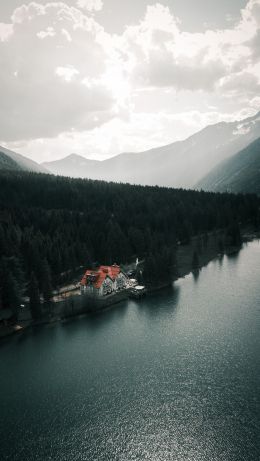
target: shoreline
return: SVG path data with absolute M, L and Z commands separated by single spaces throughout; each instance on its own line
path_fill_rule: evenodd
M 201 261 L 196 268 L 192 268 L 191 255 L 195 247 L 197 250 L 198 238 L 194 237 L 191 242 L 191 243 L 178 249 L 181 254 L 182 259 L 178 273 L 171 281 L 152 286 L 147 288 L 147 294 L 149 295 L 162 290 L 172 285 L 176 281 L 194 272 L 194 273 L 198 272 L 212 261 L 218 257 L 237 253 L 242 249 L 244 244 L 260 238 L 260 231 L 254 231 L 247 229 L 242 234 L 242 243 L 238 246 L 231 246 L 227 247 L 221 252 L 217 250 L 217 245 L 216 238 L 222 235 L 224 231 L 219 231 L 209 237 L 215 240 L 215 244 L 211 250 L 204 253 L 200 253 Z M 44 318 L 39 321 L 35 321 L 27 320 L 23 325 L 22 323 L 14 326 L 4 326 L 0 327 L 0 341 L 12 335 L 24 332 L 32 328 L 44 325 L 48 325 L 56 323 L 64 323 L 74 318 L 79 318 L 95 314 L 99 314 L 111 308 L 117 304 L 128 299 L 129 299 L 128 290 L 123 291 L 112 295 L 104 299 L 95 299 L 95 301 L 88 299 L 88 301 L 93 302 L 90 309 L 84 307 L 84 310 L 80 311 L 72 311 L 67 313 L 57 314 L 51 318 Z M 181 256 L 178 253 L 178 258 Z M 188 256 L 188 262 L 187 262 L 187 254 Z

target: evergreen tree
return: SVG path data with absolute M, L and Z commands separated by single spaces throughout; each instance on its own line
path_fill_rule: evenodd
M 221 238 L 219 238 L 218 243 L 218 249 L 220 253 L 223 253 L 224 251 L 224 246 L 223 239 Z
M 203 245 L 203 241 L 202 236 L 197 236 L 197 250 L 198 254 L 201 254 L 202 252 Z
M 6 255 L 7 251 L 6 239 L 5 234 L 3 227 L 0 222 L 0 255 Z
M 19 291 L 21 295 L 24 291 L 25 281 L 25 276 L 20 259 L 16 256 L 9 256 L 11 257 L 6 257 L 2 258 L 2 277 L 4 277 L 6 273 L 10 273 L 15 280 Z
M 193 252 L 192 261 L 192 268 L 194 269 L 198 269 L 199 267 L 199 259 L 197 251 L 196 250 Z
M 154 283 L 155 281 L 156 283 L 156 276 L 158 272 L 155 259 L 153 255 L 150 255 L 146 258 L 145 259 L 143 271 L 143 279 L 145 283 L 149 285 Z
M 203 244 L 206 249 L 208 245 L 208 234 L 206 231 L 203 235 Z
M 129 229 L 128 236 L 130 240 L 130 243 L 133 250 L 133 254 L 140 256 L 142 256 L 145 252 L 145 240 L 144 233 L 139 229 L 137 229 L 132 227 Z
M 241 234 L 240 227 L 238 222 L 235 221 L 231 223 L 227 229 L 226 234 L 226 239 L 229 245 L 240 246 L 242 243 L 242 239 Z
M 16 322 L 18 319 L 19 309 L 21 305 L 21 293 L 19 289 L 19 285 L 17 281 L 8 268 L 6 268 L 2 281 L 2 299 L 3 307 L 8 308 L 12 311 L 13 320 Z
M 16 321 L 18 320 L 19 310 L 22 301 L 21 294 L 17 280 L 10 274 L 9 276 L 9 280 L 8 285 L 9 283 L 9 287 L 10 299 L 9 297 L 10 303 L 10 308 L 11 308 L 14 320 Z
M 34 273 L 32 273 L 30 282 L 29 287 L 29 291 L 30 307 L 31 315 L 34 320 L 38 320 L 41 316 L 42 313 L 41 310 L 40 294 L 39 289 L 38 282 L 36 278 Z
M 41 273 L 42 271 L 42 290 L 44 302 L 47 310 L 50 315 L 51 312 L 51 302 L 53 294 L 52 293 L 52 288 L 51 277 L 50 268 L 48 263 L 46 259 L 44 259 L 42 264 L 42 268 Z

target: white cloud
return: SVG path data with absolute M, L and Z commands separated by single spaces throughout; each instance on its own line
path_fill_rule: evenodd
M 77 6 L 88 11 L 100 11 L 103 7 L 103 1 L 101 0 L 77 0 Z
M 257 77 L 252 73 L 245 71 L 240 72 L 226 77 L 221 80 L 219 86 L 219 91 L 228 97 L 234 98 L 235 97 L 240 97 L 242 96 L 248 99 L 256 94 L 260 94 L 260 83 Z
M 7 41 L 12 34 L 13 32 L 13 25 L 11 24 L 0 23 L 0 42 L 2 42 Z
M 33 2 L 27 5 L 23 5 L 15 10 L 12 16 L 13 22 L 12 33 L 5 42 L 0 43 L 0 95 L 1 99 L 0 112 L 0 140 L 8 140 L 55 136 L 64 131 L 79 130 L 88 130 L 103 123 L 114 116 L 115 106 L 114 96 L 111 90 L 100 80 L 106 69 L 106 62 L 109 57 L 107 51 L 101 43 L 104 32 L 101 26 L 91 17 L 85 15 L 77 9 L 60 2 L 43 5 Z M 87 88 L 83 83 L 84 78 L 89 78 L 90 84 Z
M 124 49 L 128 54 L 127 58 L 132 64 L 132 77 L 136 85 L 147 87 L 169 87 L 180 89 L 200 90 L 209 91 L 214 89 L 223 77 L 241 72 L 251 64 L 253 51 L 249 41 L 256 37 L 259 25 L 259 16 L 260 0 L 250 0 L 245 8 L 241 12 L 241 19 L 233 29 L 218 30 L 214 31 L 208 30 L 203 33 L 189 33 L 182 31 L 179 22 L 170 12 L 168 8 L 158 4 L 148 7 L 146 15 L 138 25 L 127 27 L 119 44 L 123 53 Z
M 260 4 L 259 0 L 249 0 L 245 7 L 241 12 L 242 20 L 241 22 L 242 26 L 247 27 L 249 24 L 250 28 L 252 25 L 258 27 L 260 26 Z
M 57 67 L 55 71 L 56 75 L 57 75 L 63 78 L 66 82 L 70 82 L 72 79 L 74 77 L 79 74 L 78 70 L 71 66 L 64 67 L 60 66 L 58 67 Z
M 48 27 L 46 28 L 48 29 L 37 32 L 37 37 L 43 39 L 47 37 L 53 37 L 57 34 L 56 33 L 53 27 Z

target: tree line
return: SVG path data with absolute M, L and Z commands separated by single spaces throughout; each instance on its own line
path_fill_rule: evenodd
M 132 262 L 136 256 L 146 259 L 146 276 L 152 278 L 153 267 L 160 268 L 161 278 L 169 277 L 169 268 L 174 267 L 176 244 L 187 244 L 193 236 L 206 233 L 220 228 L 233 229 L 234 236 L 238 234 L 240 225 L 250 223 L 258 227 L 259 221 L 259 198 L 254 195 L 217 194 L 188 190 L 111 183 L 81 179 L 73 179 L 41 174 L 21 172 L 0 172 L 0 301 L 2 306 L 11 308 L 15 316 L 23 295 L 29 295 L 35 317 L 40 315 L 40 298 L 48 307 L 53 288 L 72 279 L 73 275 L 98 262 L 104 264 L 123 263 Z

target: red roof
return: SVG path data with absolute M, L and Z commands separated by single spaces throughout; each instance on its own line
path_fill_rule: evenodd
M 120 267 L 115 264 L 111 266 L 107 266 L 101 265 L 98 269 L 94 270 L 87 270 L 84 275 L 81 281 L 81 285 L 86 285 L 87 279 L 88 279 L 90 283 L 92 283 L 95 288 L 100 288 L 100 287 L 107 276 L 112 280 L 114 281 L 118 275 L 121 271 Z

